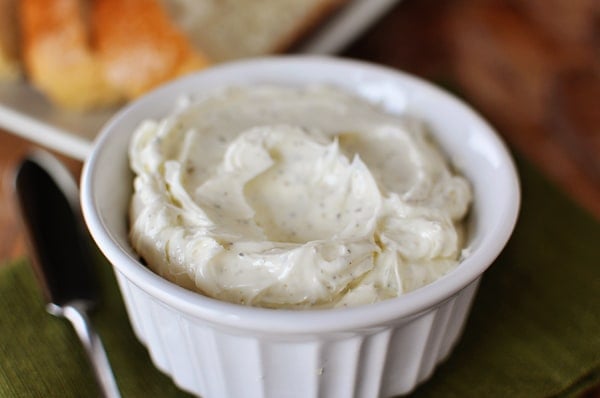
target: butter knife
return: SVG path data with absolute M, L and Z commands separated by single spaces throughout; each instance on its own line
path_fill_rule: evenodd
M 119 398 L 120 394 L 104 348 L 88 317 L 88 311 L 92 310 L 98 301 L 98 292 L 93 271 L 93 265 L 88 238 L 81 218 L 77 185 L 70 174 L 58 159 L 46 152 L 38 151 L 23 160 L 17 170 L 15 177 L 15 190 L 31 250 L 31 259 L 47 303 L 46 310 L 54 316 L 66 318 L 72 325 L 84 347 L 104 397 L 111 398 Z

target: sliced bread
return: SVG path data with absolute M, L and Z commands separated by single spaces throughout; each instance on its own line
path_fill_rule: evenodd
M 92 35 L 95 40 L 97 54 L 102 64 L 106 77 L 112 85 L 121 89 L 127 99 L 131 99 L 158 85 L 185 73 L 205 67 L 209 62 L 199 49 L 194 49 L 185 34 L 175 26 L 162 7 L 156 0 L 94 0 L 91 16 Z
M 217 62 L 246 57 L 282 52 L 288 48 L 318 23 L 348 0 L 175 0 L 161 0 L 174 21 L 183 29 L 197 48 L 201 48 L 210 58 Z
M 205 67 L 211 63 L 280 52 L 290 47 L 311 28 L 347 0 L 0 0 L 0 7 L 19 1 L 19 20 L 21 27 L 21 49 L 27 77 L 31 83 L 56 103 L 64 107 L 84 110 L 111 105 L 134 98 L 155 87 L 180 75 Z
M 20 66 L 18 46 L 17 2 L 17 0 L 0 0 L 0 80 L 12 80 L 20 76 Z
M 85 2 L 78 0 L 20 0 L 20 20 L 22 28 L 22 44 L 23 60 L 29 80 L 37 88 L 48 96 L 53 101 L 63 107 L 75 109 L 86 109 L 114 104 L 121 98 L 121 93 L 106 80 L 101 65 L 91 47 L 87 24 L 88 11 Z

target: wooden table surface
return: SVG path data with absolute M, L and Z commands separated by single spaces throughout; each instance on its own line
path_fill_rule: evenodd
M 600 3 L 596 0 L 404 0 L 391 10 L 383 19 L 351 45 L 343 55 L 380 63 L 425 77 L 460 94 L 486 117 L 498 130 L 514 152 L 530 160 L 575 201 L 600 221 L 600 26 Z M 21 158 L 36 145 L 0 130 L 0 259 L 2 263 L 26 254 L 22 229 L 17 214 L 12 191 L 13 172 Z M 81 163 L 65 157 L 61 157 L 76 176 L 80 173 Z M 585 394 L 589 397 L 600 397 L 600 387 Z

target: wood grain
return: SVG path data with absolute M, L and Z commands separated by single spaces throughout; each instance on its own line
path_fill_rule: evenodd
M 596 218 L 600 220 L 600 97 L 600 16 L 600 1 L 576 0 L 569 6 L 557 1 L 549 1 L 542 15 L 534 12 L 547 2 L 532 0 L 405 0 L 346 51 L 346 55 L 376 62 L 419 75 L 448 88 L 462 96 L 491 122 L 513 150 L 532 161 L 570 196 Z M 564 12 L 570 15 L 564 36 L 554 30 L 553 19 L 560 18 Z
M 32 151 L 40 149 L 38 146 L 7 132 L 0 130 L 0 251 L 0 264 L 15 259 L 19 258 L 27 254 L 24 235 L 14 194 L 14 175 L 19 164 L 25 156 Z M 69 169 L 73 173 L 74 177 L 78 178 L 81 168 L 81 162 L 65 157 L 59 154 L 54 153 Z

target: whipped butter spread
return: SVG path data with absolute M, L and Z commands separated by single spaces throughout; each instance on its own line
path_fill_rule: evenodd
M 298 88 L 271 86 L 231 87 L 196 98 L 182 100 L 167 118 L 144 121 L 135 132 L 130 145 L 130 163 L 135 175 L 130 217 L 132 245 L 152 270 L 177 284 L 221 300 L 255 306 L 282 308 L 311 308 L 353 306 L 395 297 L 435 281 L 457 265 L 462 248 L 462 224 L 473 196 L 465 178 L 455 174 L 421 121 L 388 113 L 365 100 L 335 88 L 322 86 Z

